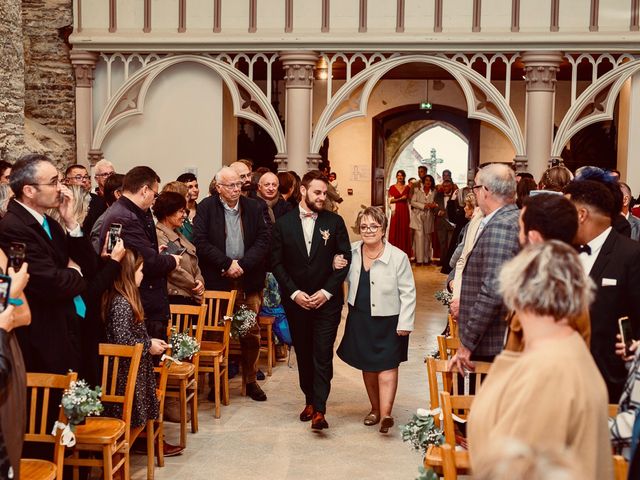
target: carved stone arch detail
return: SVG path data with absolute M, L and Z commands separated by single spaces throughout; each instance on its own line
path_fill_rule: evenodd
M 613 119 L 615 103 L 620 91 L 626 80 L 640 70 L 640 58 L 625 63 L 608 72 L 589 86 L 574 102 L 563 118 L 559 126 L 552 146 L 551 153 L 552 158 L 560 157 L 564 147 L 576 133 L 589 125 L 602 121 Z
M 434 65 L 444 69 L 453 76 L 460 86 L 465 96 L 468 117 L 488 122 L 502 132 L 512 144 L 517 155 L 525 156 L 526 152 L 523 133 L 513 111 L 504 97 L 493 84 L 469 66 L 442 56 L 414 54 L 415 55 L 399 55 L 372 64 L 349 80 L 338 90 L 324 109 L 315 126 L 311 143 L 311 153 L 317 153 L 331 130 L 349 119 L 366 116 L 369 98 L 375 86 L 387 72 L 401 65 L 412 63 L 425 63 Z M 347 111 L 340 115 L 335 115 L 339 107 L 350 98 L 353 91 L 362 85 L 364 86 L 358 109 L 354 111 Z M 481 92 L 482 97 L 478 98 L 476 92 Z
M 178 55 L 164 58 L 146 65 L 129 78 L 109 101 L 101 115 L 95 130 L 92 143 L 92 150 L 99 150 L 110 131 L 121 121 L 131 116 L 143 114 L 146 96 L 150 87 L 158 76 L 169 67 L 186 62 L 196 63 L 208 67 L 219 75 L 229 90 L 231 97 L 235 116 L 247 119 L 257 124 L 265 130 L 274 141 L 278 154 L 286 154 L 286 144 L 284 132 L 278 116 L 264 92 L 246 75 L 228 63 L 207 56 L 189 55 Z

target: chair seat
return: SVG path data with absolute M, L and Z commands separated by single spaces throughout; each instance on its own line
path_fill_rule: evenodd
M 169 381 L 171 382 L 172 379 L 184 379 L 188 378 L 193 375 L 195 370 L 195 366 L 190 363 L 184 362 L 179 365 L 175 363 L 172 363 L 169 368 Z
M 258 324 L 262 326 L 273 325 L 275 318 L 274 316 L 258 316 Z
M 429 446 L 425 455 L 424 462 L 425 467 L 442 467 L 443 462 L 441 450 L 439 446 L 433 445 Z M 454 450 L 456 468 L 459 473 L 464 474 L 470 472 L 470 467 L 469 452 L 466 450 Z
M 53 463 L 45 460 L 35 459 L 20 459 L 20 470 L 21 478 L 32 480 L 52 480 L 56 478 L 56 465 Z
M 84 425 L 78 425 L 75 433 L 77 444 L 102 445 L 111 444 L 123 434 L 126 426 L 124 422 L 120 419 L 105 417 L 97 417 L 95 418 L 88 418 Z

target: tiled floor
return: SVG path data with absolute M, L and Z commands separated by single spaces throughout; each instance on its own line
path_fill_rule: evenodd
M 295 361 L 289 369 L 285 363 L 278 363 L 271 376 L 261 384 L 268 397 L 268 402 L 258 403 L 240 396 L 240 382 L 238 378 L 231 380 L 231 401 L 229 406 L 223 407 L 221 419 L 214 419 L 212 405 L 203 398 L 200 404 L 199 420 L 200 430 L 197 434 L 189 434 L 187 449 L 183 455 L 166 459 L 165 468 L 156 468 L 156 479 L 222 480 L 231 479 L 287 479 L 294 480 L 317 479 L 414 479 L 422 457 L 401 441 L 399 429 L 395 428 L 386 435 L 378 434 L 377 427 L 365 427 L 361 421 L 370 409 L 360 372 L 348 366 L 336 357 L 334 361 L 334 377 L 326 416 L 331 428 L 320 434 L 310 432 L 310 424 L 300 422 L 297 417 L 305 402 L 299 390 Z M 394 413 L 397 426 L 405 422 L 416 408 L 428 406 L 428 389 L 423 358 L 436 347 L 435 336 L 441 332 L 446 322 L 446 309 L 432 298 L 435 290 L 442 288 L 445 278 L 435 266 L 414 268 L 418 299 L 415 332 L 411 335 L 409 360 L 400 367 L 400 378 Z M 146 456 L 132 456 L 132 479 L 146 479 Z M 178 443 L 178 430 L 175 424 L 166 424 L 167 442 Z M 343 322 L 337 340 L 341 339 Z

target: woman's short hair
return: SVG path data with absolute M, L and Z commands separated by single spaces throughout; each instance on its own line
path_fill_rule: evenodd
M 162 189 L 161 193 L 168 192 L 173 192 L 178 193 L 182 195 L 186 198 L 188 194 L 188 189 L 184 182 L 178 181 L 171 181 L 165 185 Z
M 153 206 L 153 212 L 159 222 L 172 215 L 178 211 L 186 208 L 186 200 L 184 196 L 176 192 L 164 191 L 157 198 Z
M 594 296 L 594 283 L 586 274 L 575 250 L 563 242 L 553 240 L 530 245 L 502 267 L 499 276 L 499 290 L 508 309 L 544 316 L 551 316 L 556 320 L 576 318 L 587 310 Z
M 5 184 L 0 184 L 0 218 L 4 217 L 7 212 L 8 204 L 13 195 L 12 191 L 9 184 L 3 183 Z
M 360 226 L 361 222 L 364 217 L 370 217 L 377 223 L 381 226 L 383 233 L 386 232 L 388 222 L 387 217 L 382 208 L 378 207 L 370 206 L 363 209 L 358 213 L 354 227 L 354 232 L 360 233 Z
M 468 193 L 464 198 L 464 206 L 470 206 L 470 207 L 475 209 L 477 205 L 477 202 L 476 197 L 474 193 Z
M 573 175 L 570 170 L 563 166 L 556 166 L 548 169 L 544 172 L 539 183 L 541 189 L 560 192 L 563 191 L 564 187 L 573 180 Z

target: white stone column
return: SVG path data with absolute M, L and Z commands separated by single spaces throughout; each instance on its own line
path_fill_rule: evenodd
M 76 86 L 75 89 L 76 111 L 76 162 L 89 167 L 89 152 L 91 148 L 93 127 L 92 89 L 93 85 L 95 67 L 98 57 L 97 53 L 84 51 L 78 51 L 74 49 L 70 53 L 70 57 L 75 73 Z
M 317 156 L 310 156 L 310 144 L 312 129 L 312 101 L 314 74 L 315 66 L 318 56 L 315 52 L 307 51 L 287 51 L 280 54 L 285 74 L 286 102 L 285 130 L 287 149 L 287 156 L 277 156 L 278 170 L 294 170 L 301 176 L 310 169 L 317 168 Z
M 562 58 L 562 53 L 553 51 L 545 52 L 525 52 L 521 57 L 525 67 L 526 95 L 526 127 L 525 131 L 527 159 L 527 170 L 538 181 L 544 171 L 548 168 L 553 138 L 555 89 L 556 85 L 556 77 Z
M 637 197 L 640 192 L 640 135 L 636 134 L 640 131 L 640 73 L 635 73 L 625 84 L 620 92 L 619 107 L 618 151 L 617 166 L 621 173 L 622 180 L 626 182 L 632 190 L 632 194 Z

